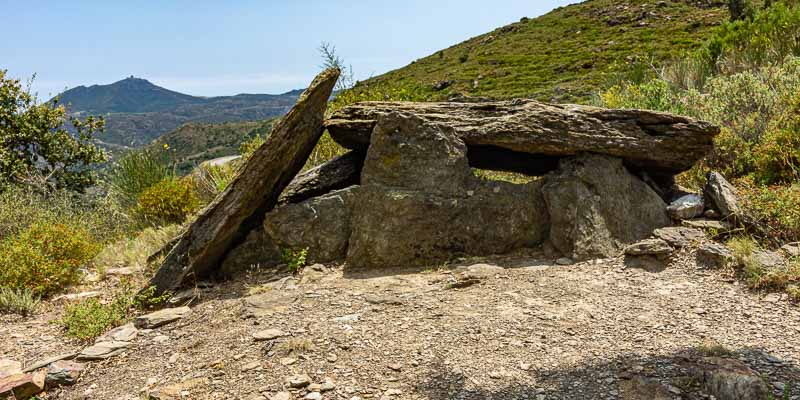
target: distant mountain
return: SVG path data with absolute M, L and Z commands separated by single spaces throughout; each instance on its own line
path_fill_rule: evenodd
M 104 116 L 106 120 L 106 132 L 97 138 L 109 148 L 116 149 L 134 148 L 144 146 L 165 133 L 173 131 L 185 123 L 213 123 L 259 121 L 273 118 L 285 114 L 294 104 L 303 90 L 295 90 L 280 95 L 258 94 L 241 94 L 233 96 L 211 97 L 202 97 L 187 95 L 160 87 L 144 79 L 131 77 L 108 85 L 81 86 L 68 90 L 57 97 L 59 103 L 66 105 L 70 114 L 79 116 L 94 115 Z

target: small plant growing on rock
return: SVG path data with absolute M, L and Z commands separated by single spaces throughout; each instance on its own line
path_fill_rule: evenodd
M 166 292 L 159 296 L 155 296 L 156 286 L 151 286 L 139 293 L 135 296 L 133 300 L 133 304 L 136 308 L 141 309 L 151 309 L 164 304 L 169 300 L 172 295 L 172 292 Z
M 40 302 L 40 298 L 30 289 L 26 288 L 20 289 L 0 288 L 0 312 L 16 314 L 26 317 L 33 313 Z
M 291 249 L 282 249 L 282 261 L 286 264 L 289 271 L 295 273 L 307 265 L 307 258 L 308 248 L 304 248 L 296 251 Z

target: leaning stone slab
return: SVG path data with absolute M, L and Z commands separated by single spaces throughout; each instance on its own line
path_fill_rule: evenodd
M 708 173 L 706 185 L 704 189 L 704 194 L 719 212 L 723 218 L 727 218 L 739 216 L 743 214 L 741 207 L 739 203 L 735 187 L 726 180 L 721 174 L 712 171 Z
M 511 155 L 528 154 L 536 155 L 541 159 L 517 165 L 523 173 L 535 172 L 536 164 L 547 164 L 553 170 L 557 165 L 553 159 L 589 152 L 623 158 L 628 166 L 650 171 L 655 175 L 673 175 L 689 169 L 713 148 L 713 139 L 719 132 L 719 128 L 708 123 L 662 113 L 633 110 L 612 110 L 586 106 L 545 104 L 532 100 L 515 99 L 507 101 L 472 103 L 365 102 L 346 107 L 336 112 L 324 124 L 336 142 L 347 148 L 364 150 L 369 146 L 374 127 L 381 116 L 394 112 L 415 115 L 429 122 L 452 126 L 471 151 L 471 161 L 486 167 L 503 163 L 505 157 L 498 157 L 499 153 L 489 151 L 486 157 L 480 157 L 482 150 L 500 149 Z
M 177 321 L 191 314 L 191 309 L 188 307 L 178 307 L 176 308 L 172 308 L 164 309 L 148 314 L 137 317 L 134 322 L 135 327 L 141 329 L 152 329 Z
M 206 277 L 216 270 L 229 250 L 244 239 L 251 230 L 260 224 L 264 215 L 275 207 L 282 192 L 302 168 L 323 132 L 322 123 L 328 100 L 340 73 L 339 69 L 329 69 L 317 76 L 289 113 L 281 119 L 263 145 L 253 154 L 236 177 L 222 194 L 198 216 L 182 235 L 147 286 L 155 288 L 154 295 L 158 296 L 178 288 L 191 276 L 198 278 Z

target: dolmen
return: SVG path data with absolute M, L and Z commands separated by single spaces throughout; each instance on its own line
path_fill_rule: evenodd
M 318 76 L 291 112 L 278 124 L 265 144 L 249 159 L 231 185 L 200 216 L 173 245 L 151 283 L 158 294 L 173 290 L 190 281 L 220 274 L 235 274 L 252 266 L 280 265 L 287 253 L 307 248 L 307 262 L 345 262 L 347 268 L 380 268 L 430 266 L 462 256 L 485 256 L 541 247 L 574 261 L 617 256 L 627 245 L 649 237 L 654 230 L 672 224 L 666 205 L 675 198 L 674 176 L 692 167 L 713 148 L 713 140 L 720 130 L 709 123 L 663 113 L 633 110 L 612 110 L 576 105 L 554 105 L 528 100 L 464 103 L 365 102 L 346 107 L 324 119 L 326 104 L 339 72 L 331 69 Z M 325 130 L 349 152 L 298 175 L 315 144 Z M 473 172 L 475 168 L 529 175 L 524 185 L 481 178 Z

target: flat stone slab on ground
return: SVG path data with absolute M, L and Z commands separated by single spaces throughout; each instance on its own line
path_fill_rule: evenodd
M 179 320 L 191 314 L 191 309 L 188 307 L 178 307 L 176 308 L 170 308 L 157 311 L 152 313 L 137 317 L 134 323 L 135 327 L 141 329 L 153 329 Z
M 131 343 L 118 341 L 108 341 L 106 342 L 99 342 L 92 346 L 86 348 L 75 358 L 79 360 L 89 361 L 106 359 L 122 353 L 125 349 L 131 346 Z
M 268 329 L 260 331 L 253 334 L 254 340 L 259 341 L 263 341 L 276 339 L 280 337 L 286 336 L 286 333 L 280 330 L 276 329 Z

